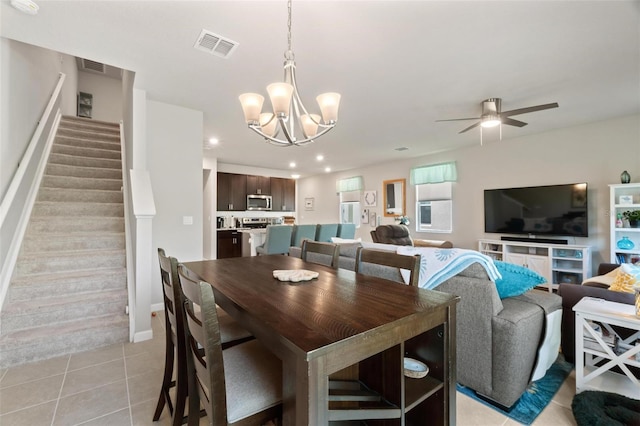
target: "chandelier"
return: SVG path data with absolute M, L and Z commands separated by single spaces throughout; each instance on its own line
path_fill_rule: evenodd
M 256 93 L 246 93 L 239 96 L 246 122 L 249 128 L 265 138 L 267 142 L 279 146 L 301 146 L 312 142 L 332 129 L 336 125 L 340 98 L 340 94 L 330 92 L 319 95 L 316 99 L 320 108 L 322 117 L 317 114 L 310 114 L 302 102 L 297 85 L 295 57 L 291 47 L 291 0 L 288 0 L 288 48 L 284 55 L 284 82 L 273 83 L 267 86 L 267 91 L 269 95 L 273 112 L 261 113 L 264 97 Z

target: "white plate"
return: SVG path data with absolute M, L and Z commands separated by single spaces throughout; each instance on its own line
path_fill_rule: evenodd
M 404 376 L 412 378 L 422 378 L 426 376 L 429 371 L 429 367 L 425 364 L 420 361 L 411 358 L 405 357 L 404 360 Z
M 273 270 L 273 277 L 281 281 L 298 282 L 311 280 L 319 276 L 318 272 L 301 269 L 299 270 Z

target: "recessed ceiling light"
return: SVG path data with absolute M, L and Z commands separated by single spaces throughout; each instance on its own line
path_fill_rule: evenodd
M 209 139 L 209 144 L 212 145 L 217 145 L 219 143 L 219 139 L 218 139 L 214 137 L 213 137 Z
M 327 167 L 323 170 L 325 170 L 325 172 L 331 172 L 331 168 L 329 167 Z
M 24 13 L 31 15 L 36 15 L 40 7 L 34 2 L 30 0 L 11 0 L 11 5 L 16 9 Z
M 316 160 L 318 161 L 322 161 L 324 160 L 324 156 L 320 154 L 316 156 Z
M 291 176 L 293 179 L 297 179 L 300 178 L 300 175 L 298 174 L 291 174 Z
M 296 163 L 294 162 L 290 162 L 289 165 L 290 168 L 294 168 L 296 167 Z

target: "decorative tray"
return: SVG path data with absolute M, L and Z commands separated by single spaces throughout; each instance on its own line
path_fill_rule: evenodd
M 319 273 L 318 272 L 301 269 L 297 270 L 273 270 L 273 277 L 281 281 L 298 282 L 305 281 L 309 281 L 318 277 Z
M 420 361 L 411 358 L 405 357 L 404 360 L 404 376 L 412 378 L 422 378 L 426 376 L 429 371 L 429 367 L 425 364 Z

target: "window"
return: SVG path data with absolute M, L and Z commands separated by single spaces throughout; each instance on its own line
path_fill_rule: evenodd
M 356 229 L 360 227 L 361 219 L 361 212 L 360 199 L 361 191 L 340 192 L 340 223 L 352 223 L 356 225 Z
M 344 202 L 340 204 L 340 223 L 352 223 L 356 225 L 356 227 L 360 227 L 360 202 Z
M 452 232 L 452 211 L 451 182 L 444 182 L 442 183 L 416 185 L 416 225 L 416 232 L 447 233 Z

